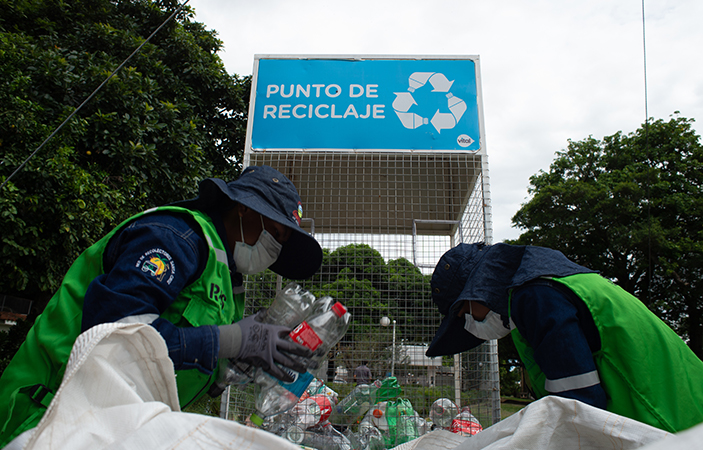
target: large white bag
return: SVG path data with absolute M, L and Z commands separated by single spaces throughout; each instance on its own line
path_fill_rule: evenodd
M 532 403 L 517 413 L 471 437 L 464 438 L 459 442 L 447 435 L 446 431 L 431 433 L 397 447 L 396 450 L 444 450 L 448 449 L 461 450 L 476 450 L 480 449 L 497 450 L 528 449 L 543 450 L 588 449 L 615 449 L 622 450 L 639 448 L 650 443 L 669 440 L 673 435 L 657 428 L 591 406 L 581 402 L 554 396 L 548 396 Z
M 278 450 L 300 450 L 291 443 L 270 433 L 218 418 L 180 412 L 174 371 L 165 342 L 152 326 L 141 324 L 104 324 L 92 328 L 79 336 L 74 345 L 62 383 L 40 423 L 11 442 L 5 449 L 128 449 L 132 450 L 185 449 L 242 449 L 261 450 L 274 448 Z

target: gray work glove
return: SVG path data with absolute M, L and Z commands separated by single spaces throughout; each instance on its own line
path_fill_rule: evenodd
M 292 329 L 282 326 L 262 323 L 257 320 L 260 313 L 256 313 L 230 325 L 219 326 L 220 334 L 220 350 L 217 357 L 224 358 L 233 358 L 263 369 L 271 375 L 284 382 L 291 382 L 295 379 L 279 367 L 276 363 L 302 374 L 307 369 L 306 360 L 292 357 L 293 354 L 308 359 L 312 354 L 310 349 L 286 339 Z

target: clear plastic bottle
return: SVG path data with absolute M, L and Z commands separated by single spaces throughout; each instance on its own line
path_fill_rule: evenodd
M 320 395 L 326 395 L 329 399 L 332 406 L 336 405 L 338 401 L 338 393 L 325 384 L 324 382 L 317 378 L 313 378 L 313 379 L 307 388 L 305 393 L 301 396 L 301 400 L 309 396 Z
M 286 439 L 296 444 L 321 450 L 352 450 L 352 445 L 349 439 L 339 432 L 319 432 L 307 431 L 295 425 L 289 428 L 285 434 Z
M 278 293 L 269 308 L 262 313 L 260 318 L 263 323 L 275 324 L 293 328 L 305 320 L 311 313 L 324 307 L 326 300 L 315 306 L 315 297 L 309 292 L 296 283 L 291 282 Z M 243 362 L 231 358 L 227 364 L 221 364 L 215 385 L 220 394 L 228 385 L 243 386 L 252 382 L 255 376 L 256 368 Z M 216 397 L 217 392 L 213 391 Z
M 374 403 L 375 405 L 376 393 L 383 383 L 379 380 L 375 380 L 371 385 L 361 384 L 357 386 L 343 399 L 337 404 L 330 420 L 332 423 L 340 425 L 348 425 L 356 421 L 356 419 L 366 413 Z
M 350 433 L 347 437 L 354 443 L 358 444 L 358 448 L 365 450 L 381 450 L 385 448 L 385 440 L 383 434 L 378 428 L 374 426 L 368 418 L 364 418 L 359 424 L 358 433 L 351 433 L 351 428 L 347 428 Z M 350 435 L 354 438 L 352 441 Z
M 318 362 L 325 358 L 328 352 L 341 338 L 345 333 L 349 325 L 351 316 L 340 302 L 336 302 L 327 310 L 322 309 L 304 321 L 288 335 L 291 340 L 307 347 L 313 351 L 312 360 Z M 263 422 L 263 418 L 269 416 L 281 413 L 290 409 L 297 403 L 314 377 L 310 372 L 299 374 L 293 371 L 288 372 L 294 377 L 294 381 L 290 383 L 284 383 L 274 378 L 259 368 L 256 373 L 255 380 L 258 386 L 255 405 L 256 411 L 251 418 L 252 422 L 258 425 Z
M 330 415 L 332 406 L 329 398 L 323 394 L 318 394 L 299 401 L 288 413 L 292 418 L 292 422 L 303 429 L 307 429 L 318 425 L 328 419 Z
M 419 436 L 421 436 L 429 432 L 430 430 L 431 424 L 429 423 L 423 418 L 418 415 L 416 415 L 411 417 L 411 420 L 414 420 L 417 431 Z
M 472 436 L 481 431 L 482 431 L 482 426 L 478 420 L 470 411 L 469 406 L 462 408 L 461 412 L 457 415 L 451 423 L 450 431 L 465 436 Z
M 432 421 L 437 427 L 448 428 L 451 426 L 453 420 L 459 412 L 457 405 L 454 402 L 447 398 L 439 398 L 430 406 L 430 417 Z

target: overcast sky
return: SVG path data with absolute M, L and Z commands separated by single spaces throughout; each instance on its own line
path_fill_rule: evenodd
M 545 0 L 381 1 L 358 0 L 346 2 L 307 0 L 190 0 L 188 4 L 196 9 L 196 21 L 217 32 L 225 47 L 220 55 L 229 73 L 251 75 L 255 54 L 478 55 L 480 60 L 487 151 L 489 164 L 493 213 L 494 243 L 519 236 L 520 231 L 511 227 L 510 219 L 527 199 L 528 178 L 541 170 L 547 171 L 557 151 L 567 148 L 567 139 L 581 140 L 592 134 L 597 140 L 620 131 L 630 133 L 646 121 L 642 7 L 641 0 Z M 699 135 L 703 129 L 703 0 L 647 0 L 645 6 L 648 116 L 668 120 L 673 113 L 700 121 L 694 125 Z

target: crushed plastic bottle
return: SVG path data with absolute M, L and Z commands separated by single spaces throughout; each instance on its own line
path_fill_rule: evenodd
M 418 415 L 414 415 L 416 416 L 411 416 L 410 419 L 411 420 L 415 422 L 415 427 L 417 431 L 419 436 L 421 436 L 429 432 L 430 430 L 431 424 L 428 424 L 426 420 Z
M 297 427 L 293 426 L 286 433 L 286 438 L 290 441 L 299 445 L 321 450 L 352 450 L 351 442 L 345 437 L 329 436 L 308 431 L 303 430 Z
M 470 411 L 469 406 L 462 408 L 461 412 L 457 415 L 451 423 L 450 431 L 465 436 L 472 436 L 481 431 L 482 431 L 482 426 L 478 420 Z
M 385 443 L 383 435 L 379 429 L 372 426 L 364 429 L 363 432 L 360 429 L 359 436 L 359 440 L 362 445 L 364 449 L 373 450 L 380 450 L 385 449 Z
M 376 394 L 378 390 L 382 385 L 381 380 L 375 380 L 371 385 L 361 384 L 357 386 L 343 399 L 337 404 L 330 420 L 332 423 L 340 425 L 350 425 L 367 412 L 371 406 L 375 404 Z
M 307 347 L 313 351 L 313 362 L 321 362 L 326 356 L 328 352 L 341 338 L 345 333 L 349 325 L 351 316 L 340 302 L 335 302 L 328 310 L 320 309 L 294 329 L 288 336 L 291 340 Z M 263 417 L 279 414 L 292 408 L 299 400 L 314 377 L 309 371 L 301 374 L 293 371 L 288 372 L 295 378 L 292 383 L 284 383 L 274 378 L 262 370 L 258 369 L 254 380 L 257 384 L 256 411 L 251 417 L 252 422 L 257 425 L 263 424 Z
M 302 400 L 310 396 L 318 395 L 322 394 L 328 396 L 333 407 L 339 402 L 338 393 L 325 384 L 324 382 L 317 378 L 313 378 L 306 391 L 301 397 L 301 401 Z
M 330 415 L 332 406 L 329 397 L 323 394 L 319 394 L 314 396 L 308 397 L 299 401 L 288 413 L 292 418 L 292 422 L 303 429 L 307 429 L 318 425 L 328 419 Z
M 262 313 L 260 319 L 264 323 L 281 325 L 292 328 L 297 326 L 315 311 L 325 307 L 327 300 L 319 302 L 317 306 L 315 297 L 309 292 L 296 283 L 291 282 L 278 293 L 269 308 Z M 218 377 L 210 391 L 211 396 L 217 396 L 229 385 L 242 387 L 254 381 L 256 373 L 256 368 L 246 363 L 231 358 L 226 364 L 220 364 Z
M 459 410 L 456 404 L 448 398 L 439 398 L 430 406 L 430 417 L 432 421 L 437 427 L 446 428 L 450 427 L 455 417 L 459 414 Z

